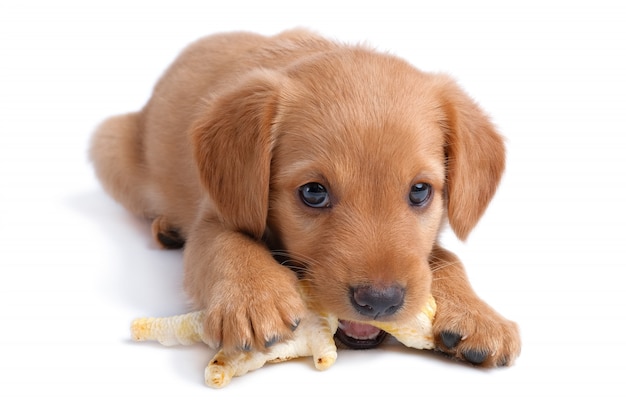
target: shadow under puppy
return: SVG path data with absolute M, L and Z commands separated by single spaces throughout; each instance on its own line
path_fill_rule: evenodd
M 342 318 L 337 337 L 349 347 L 374 347 L 384 336 L 377 328 L 356 323 L 363 320 L 401 321 L 418 313 L 432 292 L 439 308 L 433 325 L 437 350 L 481 366 L 511 365 L 521 350 L 517 326 L 494 311 L 473 292 L 460 261 L 436 242 L 446 219 L 458 237 L 464 240 L 481 217 L 495 191 L 504 168 L 505 154 L 503 141 L 481 109 L 448 77 L 421 72 L 401 59 L 363 47 L 338 44 L 306 31 L 296 30 L 269 37 L 246 33 L 219 34 L 202 39 L 187 47 L 156 84 L 152 97 L 141 111 L 107 119 L 93 136 L 91 154 L 98 176 L 107 192 L 131 211 L 152 221 L 153 236 L 166 248 L 184 247 L 184 285 L 195 306 L 205 310 L 205 332 L 226 351 L 264 349 L 290 337 L 305 309 L 296 285 L 298 279 L 305 281 L 312 300 L 323 310 Z

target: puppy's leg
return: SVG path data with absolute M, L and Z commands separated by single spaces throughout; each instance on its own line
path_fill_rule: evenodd
M 501 316 L 488 305 L 476 296 L 468 281 L 462 264 L 454 254 L 436 246 L 431 256 L 431 266 L 433 273 L 432 293 L 437 303 L 437 311 L 433 325 L 437 349 L 459 359 L 484 367 L 511 365 L 520 352 L 521 344 L 517 325 Z
M 170 224 L 165 216 L 157 215 L 154 205 L 150 197 L 150 172 L 148 168 L 139 121 L 140 115 L 136 113 L 130 113 L 109 118 L 102 123 L 93 135 L 90 153 L 96 172 L 104 187 L 111 196 L 132 212 L 142 217 L 153 219 L 152 224 L 152 233 L 154 238 L 163 248 L 172 249 L 178 249 L 184 247 L 184 238 L 176 227 Z
M 148 176 L 140 131 L 138 113 L 130 113 L 108 118 L 99 126 L 93 135 L 91 143 L 90 156 L 94 164 L 96 173 L 106 191 L 116 200 L 135 214 L 146 217 L 153 217 L 150 212 L 147 195 L 148 191 Z
M 226 352 L 257 350 L 264 350 L 279 341 L 289 339 L 306 311 L 297 287 L 297 279 L 294 273 L 274 260 L 268 248 L 261 242 L 241 233 L 226 229 L 219 221 L 202 218 L 191 231 L 185 245 L 184 259 L 185 273 L 184 281 L 186 290 L 199 307 L 205 310 L 205 330 L 207 338 L 216 342 Z

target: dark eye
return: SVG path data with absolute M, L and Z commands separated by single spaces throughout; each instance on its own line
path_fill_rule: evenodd
M 318 183 L 312 182 L 313 183 L 308 183 L 300 187 L 299 190 L 300 197 L 304 203 L 310 207 L 315 208 L 325 208 L 330 206 L 330 199 L 329 194 L 326 188 L 322 185 Z
M 414 206 L 421 207 L 427 204 L 431 198 L 432 192 L 432 188 L 430 184 L 424 183 L 417 183 L 412 186 L 410 192 L 409 197 L 410 201 Z

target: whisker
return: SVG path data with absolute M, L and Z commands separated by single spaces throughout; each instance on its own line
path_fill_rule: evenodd
M 294 262 L 303 265 L 304 268 L 309 265 L 318 266 L 322 264 L 315 259 L 304 255 L 286 251 L 282 250 L 270 250 L 271 254 L 275 257 L 283 258 L 285 259 L 281 259 L 281 263 L 285 263 Z
M 445 268 L 452 266 L 459 265 L 461 262 L 458 260 L 451 261 L 446 259 L 441 258 L 433 255 L 432 254 L 429 260 L 431 270 L 434 274 L 435 273 Z

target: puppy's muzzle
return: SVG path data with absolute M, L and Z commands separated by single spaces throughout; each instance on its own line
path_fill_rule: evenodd
M 405 289 L 399 286 L 389 286 L 381 287 L 365 285 L 350 288 L 350 301 L 354 309 L 362 316 L 364 320 L 383 320 L 392 316 L 404 305 Z M 343 345 L 349 348 L 356 349 L 367 349 L 376 347 L 384 341 L 387 333 L 375 327 L 368 324 L 344 320 L 340 320 L 338 329 L 335 335 L 336 339 Z

